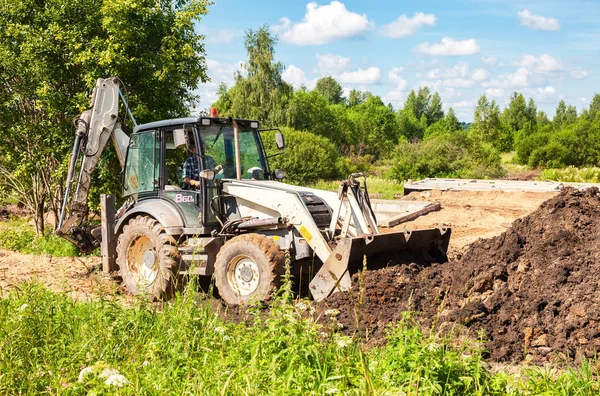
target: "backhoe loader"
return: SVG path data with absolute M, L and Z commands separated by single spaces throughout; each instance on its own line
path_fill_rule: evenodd
M 278 153 L 266 153 L 258 121 L 220 117 L 212 108 L 210 116 L 170 119 L 137 125 L 120 88 L 122 82 L 116 77 L 98 80 L 91 96 L 90 108 L 75 118 L 76 131 L 57 234 L 71 241 L 84 253 L 101 247 L 103 271 L 121 279 L 130 293 L 145 295 L 152 299 L 163 299 L 172 295 L 183 275 L 192 273 L 204 276 L 213 276 L 220 296 L 228 304 L 241 305 L 268 300 L 279 285 L 287 253 L 293 268 L 304 260 L 318 263 L 316 271 L 309 284 L 309 292 L 315 300 L 323 300 L 334 292 L 348 290 L 352 284 L 348 269 L 350 263 L 378 253 L 396 252 L 430 262 L 445 262 L 451 232 L 449 228 L 410 230 L 381 234 L 364 185 L 356 173 L 341 183 L 337 193 L 283 183 L 284 171 L 269 168 L 269 156 L 286 154 L 284 136 L 278 131 L 274 137 Z M 101 225 L 87 225 L 88 197 L 92 174 L 110 138 L 122 169 L 122 194 L 126 201 L 117 211 L 113 195 L 101 195 Z M 186 160 L 197 161 L 199 180 L 192 182 L 182 174 Z M 135 126 L 129 135 L 122 130 L 127 117 Z

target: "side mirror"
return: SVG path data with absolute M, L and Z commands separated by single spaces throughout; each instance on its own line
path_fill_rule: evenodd
M 212 169 L 204 169 L 206 170 L 202 170 L 199 175 L 201 177 L 199 178 L 205 179 L 209 181 L 211 181 L 215 179 L 215 171 Z
M 279 150 L 283 150 L 285 147 L 285 140 L 283 134 L 280 132 L 279 132 L 275 134 L 276 145 Z
M 184 129 L 176 129 L 174 130 L 173 131 L 173 137 L 174 141 L 175 149 L 178 149 L 187 147 L 187 131 Z

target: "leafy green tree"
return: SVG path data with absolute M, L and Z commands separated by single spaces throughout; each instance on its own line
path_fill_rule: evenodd
M 323 136 L 338 144 L 342 142 L 342 133 L 336 120 L 333 116 L 328 102 L 326 98 L 316 91 L 296 91 L 293 95 L 288 108 L 288 125 L 298 130 L 311 132 L 317 135 Z
M 595 119 L 600 113 L 600 94 L 595 94 L 590 104 L 589 109 L 589 116 L 593 119 Z
M 284 67 L 281 62 L 276 62 L 274 58 L 274 50 L 277 40 L 270 31 L 267 24 L 255 31 L 251 30 L 246 31 L 245 46 L 248 56 L 248 62 L 243 64 L 242 71 L 236 72 L 235 79 L 235 85 L 228 91 L 226 96 L 221 95 L 214 106 L 218 108 L 221 115 L 242 118 L 257 119 L 265 126 L 273 126 L 284 125 L 286 118 L 286 108 L 293 91 L 292 86 L 284 81 L 281 76 Z
M 521 93 L 513 92 L 512 96 L 511 94 L 509 105 L 504 110 L 502 114 L 502 122 L 512 129 L 513 133 L 517 132 L 524 128 L 525 123 L 528 121 L 533 121 L 527 116 L 529 115 L 527 105 L 524 97 Z
M 549 120 L 547 115 L 545 111 L 541 110 L 540 109 L 537 113 L 536 118 L 536 125 L 537 123 L 538 127 L 542 127 L 550 124 L 550 120 Z
M 194 25 L 207 11 L 207 0 L 189 0 L 152 2 L 137 0 L 115 0 L 110 2 L 53 0 L 45 2 L 29 0 L 6 0 L 1 7 L 0 17 L 0 111 L 4 137 L 0 140 L 0 170 L 3 175 L 3 191 L 27 205 L 35 214 L 38 234 L 43 232 L 43 214 L 49 204 L 51 210 L 57 211 L 63 189 L 65 169 L 73 139 L 72 118 L 89 105 L 88 94 L 98 77 L 119 76 L 126 84 L 129 102 L 139 122 L 190 114 L 188 109 L 194 105 L 196 98 L 193 93 L 200 81 L 206 81 L 203 37 L 195 32 Z M 111 172 L 111 180 L 116 180 L 115 173 Z
M 442 119 L 444 115 L 441 98 L 438 92 L 435 92 L 432 96 L 430 101 L 427 107 L 427 126 L 437 122 Z
M 425 132 L 419 119 L 417 119 L 413 112 L 412 108 L 404 106 L 405 108 L 396 112 L 396 116 L 399 132 L 403 136 L 410 141 L 423 139 Z
M 348 109 L 350 119 L 356 127 L 356 141 L 364 143 L 368 147 L 367 154 L 372 154 L 378 158 L 389 152 L 389 148 L 397 143 L 398 139 L 398 128 L 395 115 L 377 96 L 370 96 L 361 104 Z
M 339 158 L 339 152 L 333 143 L 323 136 L 318 136 L 309 132 L 297 131 L 291 128 L 285 127 L 281 129 L 286 141 L 286 145 L 288 148 L 284 154 L 276 156 L 270 158 L 270 164 L 273 169 L 283 169 L 286 173 L 286 181 L 301 184 L 301 185 L 321 179 L 331 179 L 338 176 L 337 167 L 337 162 Z M 275 154 L 279 151 L 276 149 L 274 136 L 275 132 L 265 132 L 263 138 L 266 150 L 268 154 Z
M 455 114 L 455 113 L 452 107 L 450 107 L 444 118 L 444 122 L 445 126 L 449 133 L 450 132 L 455 132 L 461 129 L 459 121 Z
M 474 120 L 472 126 L 473 132 L 479 136 L 485 141 L 490 143 L 496 148 L 501 151 L 510 151 L 512 148 L 512 132 L 511 128 L 503 124 L 501 120 L 500 111 L 498 106 L 494 100 L 490 103 L 484 94 L 479 99 L 476 107 L 474 111 Z
M 343 96 L 343 88 L 333 77 L 329 76 L 328 77 L 324 77 L 317 80 L 314 90 L 326 98 L 329 103 L 334 104 L 338 104 L 342 103 L 346 100 Z
M 355 89 L 353 89 L 349 92 L 348 99 L 348 106 L 351 107 L 358 105 L 363 102 L 361 92 Z

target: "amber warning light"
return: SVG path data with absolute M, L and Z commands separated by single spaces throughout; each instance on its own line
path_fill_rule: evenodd
M 212 107 L 211 109 L 210 107 L 210 117 L 218 117 L 218 111 L 216 107 Z

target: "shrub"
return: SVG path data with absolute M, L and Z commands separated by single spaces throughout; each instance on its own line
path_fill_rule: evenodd
M 269 159 L 271 169 L 283 169 L 286 173 L 286 181 L 293 183 L 303 184 L 321 179 L 328 179 L 336 177 L 338 173 L 337 167 L 337 163 L 339 156 L 339 150 L 327 138 L 313 134 L 308 132 L 298 131 L 291 128 L 281 128 L 286 141 L 286 151 L 281 155 L 274 156 Z M 276 132 L 270 131 L 263 134 L 262 139 L 268 154 L 276 154 L 277 150 L 274 136 Z
M 499 153 L 489 145 L 484 144 L 479 138 L 464 131 L 458 131 L 452 134 L 436 135 L 422 142 L 416 143 L 401 142 L 396 149 L 396 155 L 391 174 L 397 180 L 402 181 L 412 178 L 440 177 L 479 178 L 499 177 L 504 174 Z

